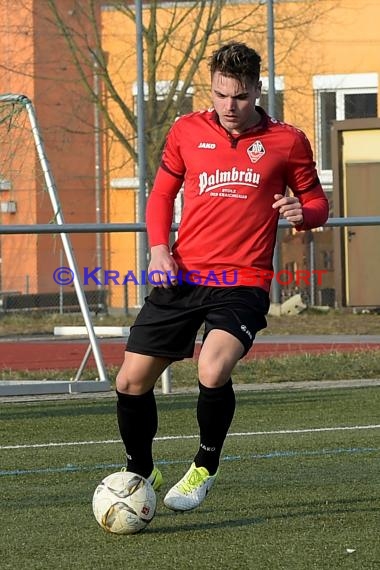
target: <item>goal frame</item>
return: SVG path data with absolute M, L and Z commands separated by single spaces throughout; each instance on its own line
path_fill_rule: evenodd
M 90 345 L 94 358 L 98 375 L 97 379 L 88 381 L 78 380 L 56 381 L 52 380 L 48 381 L 18 381 L 8 380 L 0 382 L 0 395 L 24 395 L 53 394 L 109 391 L 111 387 L 92 321 L 86 297 L 80 280 L 77 262 L 69 234 L 63 232 L 59 233 L 68 264 L 74 276 L 73 283 L 85 325 Z M 7 94 L 0 94 L 0 104 L 21 105 L 26 111 L 39 163 L 41 167 L 52 207 L 55 223 L 59 226 L 65 225 L 56 184 L 47 157 L 35 110 L 31 100 L 23 94 Z M 31 234 L 34 232 L 31 225 Z

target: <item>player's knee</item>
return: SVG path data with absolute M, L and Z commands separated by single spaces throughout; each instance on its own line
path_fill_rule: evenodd
M 198 369 L 198 374 L 200 382 L 205 386 L 211 388 L 215 387 L 219 387 L 225 384 L 228 380 L 230 376 L 230 370 L 225 370 L 223 366 L 210 362 L 199 362 Z
M 146 385 L 147 384 L 144 377 L 136 372 L 132 373 L 128 367 L 123 364 L 116 377 L 116 387 L 117 391 L 127 394 L 134 395 L 141 395 L 148 391 L 151 387 Z
M 158 377 L 161 372 L 161 362 L 159 362 L 154 359 L 135 354 L 126 353 L 124 361 L 116 377 L 116 387 L 117 391 L 127 394 L 134 395 L 142 395 L 149 391 L 155 384 Z
M 132 382 L 130 377 L 121 369 L 118 373 L 116 377 L 116 388 L 118 392 L 122 392 L 123 393 L 128 394 L 134 391 L 133 388 L 135 388 L 135 382 Z

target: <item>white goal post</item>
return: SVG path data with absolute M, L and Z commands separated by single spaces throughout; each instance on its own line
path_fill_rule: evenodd
M 37 394 L 105 391 L 110 390 L 110 385 L 92 322 L 87 300 L 79 276 L 78 267 L 69 235 L 65 233 L 59 233 L 69 267 L 74 277 L 73 283 L 84 322 L 98 373 L 97 381 L 45 381 L 41 382 L 31 381 L 14 381 L 8 380 L 0 382 L 0 395 L 28 395 Z M 55 182 L 48 161 L 33 105 L 27 96 L 20 94 L 0 94 L 0 108 L 4 110 L 0 117 L 0 124 L 6 122 L 9 138 L 13 137 L 12 128 L 12 119 L 18 113 L 26 112 L 28 119 L 26 123 L 34 142 L 35 152 L 43 175 L 44 185 L 49 195 L 53 211 L 53 217 L 55 224 L 61 225 L 65 224 Z M 33 233 L 33 228 L 31 224 L 31 233 Z

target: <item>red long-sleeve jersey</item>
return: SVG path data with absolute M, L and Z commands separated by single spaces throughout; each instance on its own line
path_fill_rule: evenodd
M 296 230 L 305 230 L 323 225 L 328 218 L 328 202 L 319 182 L 310 145 L 304 133 L 298 129 L 270 118 L 261 107 L 256 107 L 262 117 L 259 124 L 239 135 L 232 135 L 222 127 L 214 110 L 191 113 L 178 119 L 169 131 L 160 166 L 147 204 L 146 221 L 150 246 L 168 244 L 175 197 L 183 184 L 184 192 L 184 205 L 177 239 L 172 249 L 174 259 L 183 273 L 196 275 L 196 282 L 213 286 L 254 284 L 246 277 L 253 269 L 265 277 L 259 284 L 268 291 L 270 287 L 273 255 L 279 214 L 272 206 L 275 194 L 284 194 L 289 187 L 302 203 L 304 221 Z

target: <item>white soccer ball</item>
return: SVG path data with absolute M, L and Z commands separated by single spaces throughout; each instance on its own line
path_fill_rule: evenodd
M 97 487 L 94 493 L 92 506 L 95 517 L 100 526 L 107 531 L 117 534 L 134 534 L 140 532 L 147 526 L 154 516 L 156 508 L 156 496 L 152 486 L 149 481 L 141 476 L 131 472 L 125 471 L 120 471 L 105 477 Z

